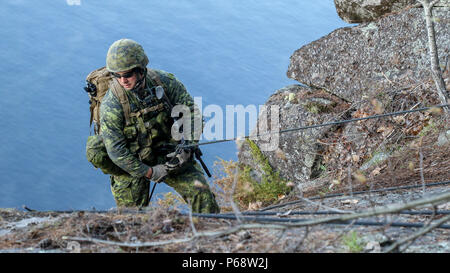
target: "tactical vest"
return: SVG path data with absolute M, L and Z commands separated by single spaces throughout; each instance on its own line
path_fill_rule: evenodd
M 124 89 L 116 80 L 112 79 L 109 74 L 103 71 L 95 70 L 94 72 L 106 78 L 97 78 L 88 81 L 98 88 L 102 86 L 97 84 L 104 81 L 104 79 L 108 79 L 108 88 L 118 99 L 121 104 L 123 109 L 125 122 L 123 131 L 130 152 L 137 157 L 143 162 L 149 165 L 155 165 L 164 158 L 165 154 L 169 153 L 176 143 L 171 137 L 171 128 L 173 124 L 173 120 L 170 116 L 171 110 L 171 104 L 164 91 L 164 95 L 161 99 L 157 99 L 154 89 L 147 89 L 147 97 L 142 100 L 136 95 Z M 91 101 L 95 102 L 95 106 L 94 111 L 91 103 L 91 122 L 96 120 L 96 126 L 95 135 L 88 137 L 86 148 L 86 154 L 88 161 L 92 163 L 96 168 L 100 168 L 105 174 L 118 175 L 126 174 L 123 170 L 112 162 L 107 153 L 106 148 L 100 135 L 99 117 L 98 112 L 101 100 L 98 96 L 95 100 L 91 95 Z M 146 80 L 146 87 L 149 87 L 149 81 L 154 87 L 160 86 L 166 90 L 165 85 L 160 81 L 159 76 L 154 70 L 148 69 Z M 104 95 L 107 91 L 99 90 Z M 172 143 L 172 145 L 166 145 Z
M 125 124 L 123 133 L 127 140 L 128 147 L 131 153 L 136 155 L 142 161 L 150 165 L 156 164 L 157 160 L 157 155 L 161 154 L 161 150 L 167 147 L 167 143 L 171 141 L 171 128 L 173 124 L 173 120 L 170 115 L 171 111 L 170 103 L 166 95 L 159 99 L 157 98 L 154 88 L 146 88 L 146 97 L 141 99 L 138 95 L 134 94 L 120 86 L 117 81 L 114 81 L 111 87 L 111 91 L 119 100 L 123 107 Z M 159 86 L 164 87 L 158 77 L 155 77 L 155 72 L 151 71 L 146 78 L 146 87 L 149 87 L 148 81 L 151 80 L 154 87 Z

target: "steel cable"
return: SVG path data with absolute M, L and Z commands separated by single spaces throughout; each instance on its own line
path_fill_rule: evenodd
M 450 106 L 450 104 L 442 104 L 433 106 L 401 111 L 387 113 L 352 119 L 336 121 L 332 122 L 325 123 L 312 125 L 286 129 L 278 131 L 274 131 L 256 135 L 252 136 L 248 136 L 232 138 L 228 139 L 211 141 L 193 144 L 184 145 L 183 148 L 189 148 L 199 146 L 227 142 L 240 140 L 244 139 L 255 138 L 272 134 L 283 133 L 302 130 L 311 129 L 315 128 L 342 124 L 360 121 L 365 120 L 381 118 L 392 116 L 400 115 L 409 113 L 425 111 L 436 108 L 441 108 Z

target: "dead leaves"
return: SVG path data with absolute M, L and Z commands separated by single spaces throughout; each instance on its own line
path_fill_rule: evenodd
M 408 168 L 410 171 L 414 171 L 414 163 L 410 161 L 408 164 Z
M 352 154 L 352 160 L 354 163 L 358 163 L 360 160 L 360 156 L 357 154 Z
M 255 211 L 260 209 L 262 206 L 262 202 L 258 201 L 259 202 L 250 202 L 248 205 L 248 206 L 247 210 L 251 211 Z
M 367 178 L 366 177 L 362 172 L 358 171 L 357 170 L 354 174 L 353 172 L 353 177 L 359 182 L 363 184 L 365 184 L 367 182 Z
M 283 152 L 279 147 L 275 152 L 275 156 L 280 159 L 284 160 L 282 161 L 287 161 L 287 158 L 285 152 Z
M 327 132 L 323 137 L 317 140 L 320 150 L 321 163 L 326 167 L 327 174 L 334 178 L 338 183 L 331 182 L 328 186 L 328 190 L 339 190 L 344 187 L 349 179 L 356 184 L 366 187 L 377 180 L 373 178 L 380 176 L 384 178 L 387 174 L 387 165 L 392 163 L 384 162 L 386 158 L 381 159 L 366 169 L 361 167 L 372 159 L 377 151 L 397 151 L 396 149 L 407 147 L 411 141 L 415 142 L 411 136 L 423 136 L 433 129 L 435 121 L 433 117 L 442 113 L 442 109 L 434 107 L 426 111 L 412 112 L 379 118 L 366 118 L 386 113 L 416 109 L 422 105 L 426 104 L 430 105 L 427 100 L 418 100 L 413 97 L 402 98 L 411 94 L 405 92 L 405 94 L 396 94 L 395 101 L 388 101 L 389 97 L 379 95 L 375 98 L 366 100 L 357 106 L 355 111 L 345 119 L 363 119 L 358 121 L 345 124 Z M 408 169 L 413 169 L 418 167 L 409 163 Z M 278 158 L 282 158 L 280 151 L 276 152 Z M 353 171 L 361 168 L 365 173 Z M 351 173 L 347 172 L 347 168 L 352 169 Z
M 290 188 L 294 188 L 295 187 L 295 183 L 293 182 L 290 182 L 286 183 L 286 186 Z
M 381 136 L 384 138 L 388 137 L 393 131 L 394 129 L 392 125 L 381 125 L 381 126 L 377 128 L 376 132 L 379 133 L 381 133 Z
M 379 100 L 375 99 L 373 99 L 372 98 L 371 103 L 373 107 L 374 112 L 377 114 L 382 114 L 384 112 L 384 108 L 382 104 Z
M 377 167 L 371 172 L 371 176 L 373 177 L 376 176 L 380 174 L 382 168 L 381 167 Z
M 330 190 L 331 190 L 336 186 L 340 185 L 341 183 L 342 182 L 338 179 L 334 179 L 334 181 L 333 179 L 330 185 L 328 188 Z
M 441 115 L 443 113 L 443 109 L 438 107 L 431 107 L 428 111 L 430 114 L 435 115 Z
M 435 115 L 439 115 L 443 112 L 442 108 L 432 107 L 428 111 L 422 112 L 416 112 L 393 116 L 385 119 L 363 120 L 357 122 L 359 131 L 373 134 L 377 133 L 380 137 L 384 138 L 388 137 L 397 129 L 401 130 L 406 136 L 417 135 L 428 125 L 431 118 Z M 372 99 L 370 106 L 363 107 L 359 109 L 352 114 L 352 118 L 364 118 L 375 115 L 381 114 L 385 112 L 385 108 L 381 102 L 376 99 Z M 417 104 L 411 108 L 412 110 Z
M 404 115 L 401 115 L 397 116 L 393 116 L 392 118 L 394 122 L 398 125 L 400 125 L 400 126 L 405 124 L 406 120 Z
M 341 203 L 345 205 L 354 205 L 360 202 L 358 201 L 360 200 L 354 199 L 345 199 L 347 200 L 342 200 Z
M 402 131 L 405 135 L 410 136 L 415 136 L 419 135 L 426 126 L 429 125 L 430 120 L 432 116 L 433 112 L 429 111 L 427 112 L 418 112 L 412 113 L 407 116 L 406 115 L 405 123 L 402 129 Z M 435 111 L 437 110 L 432 110 Z

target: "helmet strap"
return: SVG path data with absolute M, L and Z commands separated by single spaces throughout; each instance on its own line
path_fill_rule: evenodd
M 135 91 L 137 91 L 143 88 L 144 85 L 145 87 L 145 77 L 147 69 L 148 68 L 143 69 L 139 68 L 140 69 L 136 69 L 135 72 L 137 75 L 138 79 L 134 88 L 132 89 Z

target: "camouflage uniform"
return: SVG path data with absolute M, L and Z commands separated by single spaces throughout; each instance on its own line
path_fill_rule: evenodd
M 151 128 L 147 128 L 150 141 L 141 139 L 137 140 L 135 135 L 129 136 L 129 127 L 125 127 L 124 112 L 119 100 L 110 89 L 102 100 L 100 111 L 100 132 L 108 154 L 113 162 L 128 173 L 123 175 L 111 176 L 111 190 L 118 206 L 135 206 L 140 207 L 148 205 L 149 181 L 144 177 L 150 167 L 159 164 L 164 164 L 167 160 L 166 155 L 172 151 L 162 148 L 166 144 L 177 144 L 170 136 L 170 130 L 173 123 L 170 113 L 166 114 L 167 110 L 155 111 L 147 120 Z M 194 212 L 207 213 L 219 212 L 219 208 L 203 174 L 201 167 L 192 158 L 180 168 L 171 172 L 163 179 L 165 183 L 172 187 L 190 204 Z M 172 105 L 183 104 L 193 109 L 194 103 L 192 98 L 185 89 L 184 85 L 171 74 L 160 70 L 153 70 L 158 74 L 168 98 Z M 131 113 L 136 112 L 148 106 L 141 100 L 151 94 L 148 90 L 157 85 L 148 75 L 145 80 L 146 88 L 139 90 L 139 94 L 135 91 L 124 90 L 129 100 Z M 149 146 L 150 155 L 140 159 L 140 147 L 135 147 L 145 141 Z M 160 103 L 153 97 L 153 104 Z M 139 129 L 138 123 L 135 127 Z

